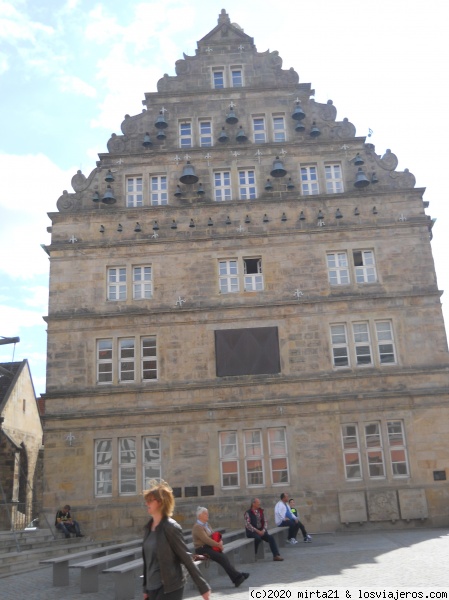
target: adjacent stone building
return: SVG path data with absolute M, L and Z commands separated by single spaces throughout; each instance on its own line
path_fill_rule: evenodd
M 190 527 L 197 504 L 209 506 L 212 521 L 228 527 L 242 527 L 242 512 L 256 495 L 269 510 L 283 490 L 290 491 L 310 532 L 363 527 L 441 526 L 449 523 L 449 492 L 446 479 L 449 462 L 449 356 L 430 242 L 432 221 L 425 211 L 427 204 L 410 171 L 397 171 L 397 157 L 388 149 L 381 157 L 347 118 L 338 119 L 335 105 L 316 103 L 310 83 L 300 83 L 294 68 L 284 69 L 278 52 L 258 52 L 253 40 L 222 11 L 217 26 L 200 41 L 195 55 L 176 61 L 176 76 L 163 75 L 155 93 L 146 93 L 141 114 L 125 116 L 120 135 L 113 135 L 88 178 L 79 172 L 72 178 L 73 193 L 64 192 L 51 219 L 48 361 L 45 426 L 44 507 L 49 512 L 68 501 L 89 534 L 134 531 L 147 519 L 141 493 L 153 476 L 167 479 L 177 493 L 177 519 Z

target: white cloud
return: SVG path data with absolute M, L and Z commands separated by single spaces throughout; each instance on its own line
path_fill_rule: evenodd
M 93 98 L 97 95 L 96 89 L 81 79 L 75 76 L 71 75 L 65 75 L 65 74 L 58 77 L 61 91 L 73 93 Z
M 1 335 L 7 337 L 17 336 L 19 331 L 24 328 L 38 326 L 42 326 L 42 312 L 19 308 L 14 306 L 0 305 L 0 311 L 2 318 L 1 329 L 2 327 Z
M 8 57 L 6 54 L 2 53 L 0 53 L 0 75 L 1 75 L 6 72 L 9 68 L 9 62 Z

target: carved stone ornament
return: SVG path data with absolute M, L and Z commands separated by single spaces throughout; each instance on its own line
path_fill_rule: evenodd
M 86 186 L 87 182 L 87 178 L 82 174 L 81 170 L 78 170 L 76 174 L 72 177 L 71 183 L 72 187 L 76 193 L 77 192 L 82 191 Z

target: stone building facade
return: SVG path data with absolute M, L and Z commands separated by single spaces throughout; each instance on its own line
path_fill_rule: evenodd
M 266 508 L 273 506 L 282 491 L 290 491 L 310 531 L 332 531 L 340 528 L 438 526 L 449 524 L 449 493 L 446 478 L 449 460 L 449 356 L 430 242 L 432 220 L 425 212 L 427 204 L 410 171 L 397 172 L 397 158 L 389 149 L 381 157 L 346 117 L 338 121 L 335 105 L 316 103 L 310 83 L 301 83 L 294 69 L 284 69 L 278 52 L 258 52 L 253 40 L 222 11 L 216 27 L 198 42 L 196 54 L 176 61 L 176 76 L 163 75 L 155 93 L 146 93 L 142 113 L 124 118 L 121 135 L 113 135 L 88 178 L 78 171 L 72 180 L 73 193 L 64 192 L 51 219 L 48 355 L 45 426 L 44 505 L 47 512 L 68 500 L 88 533 L 97 535 L 138 530 L 146 518 L 141 493 L 153 476 L 167 479 L 177 493 L 177 518 L 189 527 L 197 504 L 209 506 L 212 522 L 238 528 L 251 497 L 258 496 Z

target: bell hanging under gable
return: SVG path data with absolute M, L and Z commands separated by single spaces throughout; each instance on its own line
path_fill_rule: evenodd
M 98 202 L 100 201 L 100 197 L 97 191 L 95 191 L 92 197 L 92 201 L 94 202 Z
M 105 193 L 102 199 L 103 204 L 111 205 L 115 203 L 116 203 L 116 199 L 113 194 L 111 187 L 108 185 Z
M 248 139 L 242 127 L 241 125 L 236 136 L 236 141 L 241 142 L 239 143 L 246 142 Z
M 360 166 L 364 164 L 364 160 L 363 159 L 358 152 L 353 160 L 355 166 Z
M 292 181 L 290 177 L 288 180 L 287 186 L 287 190 L 291 191 L 292 190 L 296 187 L 295 186 Z
M 369 181 L 361 167 L 359 167 L 356 175 L 356 179 L 353 185 L 357 188 L 363 188 L 369 185 L 370 181 Z
M 220 134 L 218 138 L 218 141 L 222 143 L 226 142 L 229 140 L 229 136 L 227 135 L 224 127 L 223 126 Z
M 279 158 L 279 156 L 277 156 L 273 163 L 273 168 L 271 172 L 271 176 L 276 178 L 286 176 L 287 172 L 284 167 L 282 162 Z
M 177 185 L 176 190 L 174 194 L 175 197 L 181 197 L 182 195 L 182 191 L 179 185 Z
M 313 138 L 315 138 L 322 134 L 321 133 L 320 129 L 317 126 L 315 121 L 313 121 L 312 127 L 310 132 L 310 136 Z
M 271 183 L 270 179 L 267 179 L 267 181 L 264 187 L 264 188 L 266 191 L 270 191 L 274 188 L 273 187 Z
M 203 187 L 202 184 L 203 183 L 199 183 L 197 190 L 197 195 L 200 196 L 204 196 L 205 192 Z
M 304 132 L 305 130 L 305 125 L 300 121 L 299 120 L 295 127 L 295 131 L 298 132 Z
M 296 105 L 294 112 L 292 114 L 292 119 L 299 121 L 300 121 L 305 118 L 306 115 L 305 114 L 299 102 L 297 102 Z
M 161 110 L 156 120 L 155 124 L 154 124 L 157 129 L 164 129 L 168 127 L 168 124 L 164 116 L 164 112 L 162 111 Z
M 156 137 L 159 141 L 162 141 L 166 139 L 166 135 L 163 129 L 159 129 L 157 134 Z
M 109 169 L 105 177 L 105 181 L 108 183 L 110 183 L 114 181 L 114 178 L 112 173 L 110 169 Z
M 230 124 L 234 124 L 238 123 L 238 119 L 233 109 L 232 108 L 228 114 L 227 113 L 226 119 L 226 123 Z
M 183 172 L 180 178 L 180 182 L 186 184 L 194 184 L 198 182 L 199 178 L 196 176 L 194 167 L 190 164 L 190 161 L 187 161 L 187 162 L 183 169 Z
M 146 132 L 142 144 L 145 147 L 150 147 L 152 144 L 150 136 L 148 132 Z

